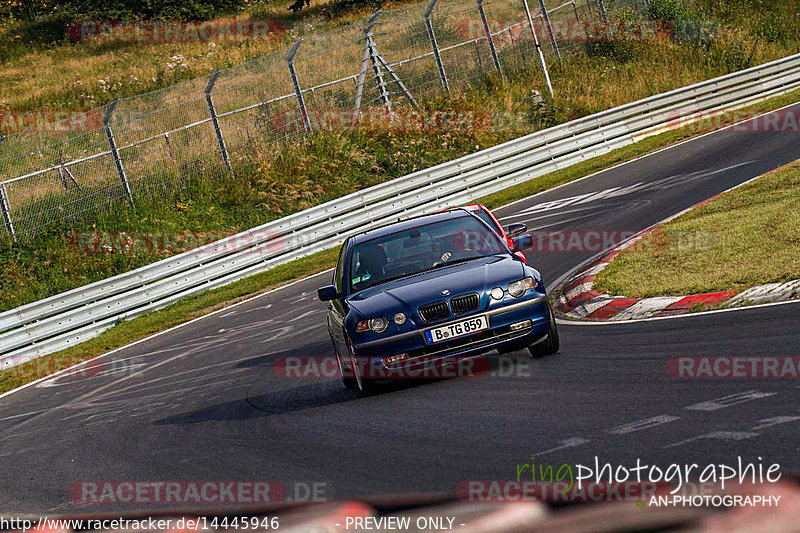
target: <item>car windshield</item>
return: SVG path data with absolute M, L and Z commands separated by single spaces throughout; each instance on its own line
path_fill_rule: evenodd
M 393 280 L 441 267 L 508 251 L 495 233 L 473 216 L 464 216 L 448 220 L 420 226 L 394 233 L 357 244 L 354 248 L 351 260 L 351 291 L 355 292 Z
M 485 222 L 491 227 L 499 234 L 501 230 L 497 225 L 497 224 L 492 218 L 486 210 L 480 208 L 471 212 L 480 218 Z

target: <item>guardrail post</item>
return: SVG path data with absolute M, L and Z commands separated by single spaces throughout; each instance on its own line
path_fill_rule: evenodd
M 498 56 L 495 47 L 488 22 L 483 4 L 483 0 L 477 0 L 477 6 L 480 14 L 485 35 L 487 40 L 494 65 L 498 73 L 502 76 L 502 71 Z
M 393 113 L 390 98 L 387 90 L 375 44 L 372 29 L 382 11 L 376 10 L 370 18 L 364 32 L 366 45 L 372 66 L 381 100 L 383 101 L 384 106 L 391 115 Z
M 298 102 L 299 108 L 303 122 L 304 128 L 306 132 L 311 132 L 311 123 L 307 111 L 301 88 L 299 84 L 294 65 L 294 59 L 296 54 L 303 39 L 301 38 L 296 41 L 292 47 L 287 58 L 288 67 Z
M 232 172 L 232 169 L 226 144 L 219 122 L 218 117 L 212 96 L 212 92 L 216 81 L 221 71 L 216 69 L 212 74 L 206 87 L 204 92 L 215 132 L 218 142 L 222 158 L 227 171 Z
M 2 217 L 6 227 L 13 241 L 17 242 L 16 233 L 11 216 L 9 203 L 5 183 L 0 183 L 0 209 L 2 212 Z
M 555 36 L 549 16 L 544 0 L 539 0 L 540 6 L 541 15 L 544 22 L 552 44 L 553 50 L 558 60 L 561 61 L 561 57 L 560 53 Z
M 440 54 L 434 30 L 431 21 L 431 16 L 437 2 L 437 0 L 431 0 L 424 14 L 426 28 L 427 32 L 439 73 L 440 80 L 444 89 L 449 93 L 449 85 L 444 66 Z
M 134 199 L 126 174 L 123 163 L 120 157 L 116 142 L 110 122 L 112 116 L 119 101 L 115 99 L 109 105 L 104 116 L 103 122 L 104 128 L 109 145 L 111 154 L 116 168 L 118 172 L 121 183 L 129 201 L 132 206 L 134 205 Z
M 597 0 L 598 5 L 603 19 L 606 20 L 608 19 L 608 15 L 604 1 L 605 0 Z
M 546 62 L 541 45 L 535 27 L 529 6 L 528 0 L 523 0 L 523 4 L 530 29 L 531 30 L 535 45 L 538 55 L 540 64 L 542 68 L 546 84 L 551 97 L 554 97 L 554 93 Z

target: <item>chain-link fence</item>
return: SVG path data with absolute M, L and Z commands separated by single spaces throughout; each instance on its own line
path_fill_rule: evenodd
M 244 166 L 256 148 L 279 149 L 284 140 L 325 128 L 358 127 L 372 113 L 391 118 L 399 111 L 423 108 L 432 97 L 480 86 L 491 76 L 512 77 L 522 70 L 541 69 L 544 90 L 553 92 L 546 65 L 557 60 L 580 40 L 568 38 L 572 19 L 578 29 L 621 9 L 646 9 L 646 0 L 432 0 L 389 11 L 376 11 L 371 17 L 326 33 L 311 35 L 288 47 L 231 68 L 153 92 L 116 101 L 88 113 L 94 127 L 84 133 L 69 135 L 11 134 L 0 142 L 0 205 L 2 216 L 1 241 L 27 240 L 52 227 L 78 220 L 150 197 L 154 198 L 190 180 L 235 172 Z

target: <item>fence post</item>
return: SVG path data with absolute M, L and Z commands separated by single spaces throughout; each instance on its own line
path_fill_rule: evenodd
M 375 44 L 372 29 L 382 11 L 376 10 L 370 18 L 364 32 L 366 45 L 380 95 L 382 101 L 389 114 L 393 114 L 391 103 L 384 79 Z
M 4 182 L 0 182 L 0 209 L 2 212 L 2 217 L 8 232 L 12 238 L 13 242 L 17 241 L 16 233 L 11 216 L 9 203 L 6 189 L 6 185 Z
M 530 29 L 531 30 L 535 45 L 538 55 L 540 64 L 542 68 L 546 84 L 551 97 L 552 99 L 554 97 L 554 93 L 546 62 L 538 36 L 535 27 L 529 6 L 528 0 L 523 0 L 523 4 Z
M 227 171 L 232 172 L 232 169 L 226 144 L 219 122 L 218 117 L 211 93 L 212 93 L 216 81 L 221 71 L 216 69 L 212 74 L 206 87 L 204 92 L 215 132 L 218 142 L 222 158 Z
M 311 123 L 307 111 L 301 88 L 299 84 L 294 65 L 294 59 L 296 54 L 303 39 L 301 38 L 296 41 L 292 47 L 287 58 L 287 62 L 298 103 L 305 131 L 310 133 L 311 129 Z
M 134 206 L 134 199 L 117 146 L 110 123 L 111 118 L 119 101 L 115 99 L 109 105 L 104 116 L 103 122 L 104 128 L 111 152 L 121 183 L 131 205 Z
M 361 68 L 356 83 L 356 93 L 353 118 L 354 124 L 357 120 L 359 115 L 363 93 L 363 91 L 370 54 L 370 48 L 365 38 L 365 43 L 364 54 L 362 59 Z
M 424 14 L 428 37 L 433 51 L 439 74 L 440 80 L 444 89 L 449 93 L 449 85 L 444 66 L 440 54 L 434 30 L 430 18 L 437 2 L 437 0 L 431 0 Z
M 502 71 L 498 56 L 496 51 L 483 4 L 483 0 L 477 0 L 478 9 L 480 14 L 485 35 L 487 40 L 494 65 L 498 73 L 502 76 Z
M 608 19 L 608 16 L 604 0 L 597 0 L 598 5 L 603 19 L 606 20 Z
M 539 0 L 541 14 L 550 38 L 554 53 L 559 61 L 561 61 L 561 57 L 560 53 L 552 26 L 546 6 L 544 0 Z

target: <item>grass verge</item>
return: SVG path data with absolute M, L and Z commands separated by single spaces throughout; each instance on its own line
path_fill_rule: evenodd
M 731 290 L 740 291 L 753 286 L 774 282 L 784 282 L 800 278 L 800 162 L 796 162 L 764 175 L 750 183 L 727 193 L 661 226 L 645 238 L 641 245 L 619 255 L 596 279 L 595 290 L 610 294 L 642 298 L 658 296 L 671 296 Z
M 335 263 L 337 250 L 332 248 L 217 289 L 198 294 L 167 307 L 119 324 L 94 339 L 60 352 L 49 355 L 0 373 L 0 394 L 125 345 L 261 293 L 281 285 L 331 268 Z M 751 114 L 769 111 L 796 102 L 800 97 L 800 90 L 789 94 L 760 103 L 739 111 L 722 114 L 711 123 L 692 124 L 651 137 L 641 142 L 586 161 L 560 171 L 554 172 L 481 199 L 482 203 L 493 208 L 586 176 L 648 153 L 735 122 L 743 113 Z M 775 198 L 780 194 L 794 195 L 794 228 L 800 227 L 797 197 L 800 193 L 800 167 L 794 165 L 792 177 L 782 185 L 774 187 Z M 800 242 L 795 234 L 792 249 L 794 253 L 794 273 L 800 272 L 799 252 Z M 794 184 L 794 191 L 785 192 L 786 184 Z M 765 197 L 760 205 L 768 207 L 769 198 Z M 743 190 L 763 182 L 759 181 Z M 721 209 L 724 215 L 725 205 Z

